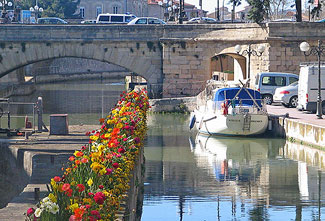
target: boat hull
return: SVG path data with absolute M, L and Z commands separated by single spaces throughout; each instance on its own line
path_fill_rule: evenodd
M 229 115 L 219 115 L 211 113 L 201 113 L 198 111 L 194 112 L 196 120 L 195 122 L 197 130 L 201 133 L 212 135 L 219 135 L 238 136 L 257 135 L 262 134 L 266 131 L 268 124 L 268 116 L 265 114 L 249 114 L 249 116 L 244 114 Z

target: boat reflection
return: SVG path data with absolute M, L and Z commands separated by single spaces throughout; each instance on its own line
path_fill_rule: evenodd
M 261 173 L 262 166 L 261 161 L 264 161 L 269 158 L 275 158 L 279 150 L 284 144 L 284 140 L 275 139 L 243 138 L 215 137 L 198 134 L 195 139 L 190 141 L 191 150 L 196 157 L 198 165 L 199 166 L 201 161 L 204 165 L 207 160 L 210 165 L 210 172 L 214 174 L 217 181 L 235 181 L 233 180 L 242 181 L 256 181 Z

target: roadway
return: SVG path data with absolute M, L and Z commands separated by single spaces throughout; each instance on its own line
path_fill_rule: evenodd
M 301 122 L 311 124 L 316 126 L 320 126 L 325 128 L 325 116 L 324 114 L 323 119 L 318 119 L 315 113 L 311 113 L 303 111 L 299 111 L 295 108 L 287 108 L 283 106 L 280 104 L 273 104 L 271 105 L 267 105 L 267 110 L 269 114 L 274 115 L 284 115 L 288 113 L 290 119 L 296 119 L 297 122 Z

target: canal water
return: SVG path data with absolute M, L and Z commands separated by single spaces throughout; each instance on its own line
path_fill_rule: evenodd
M 150 114 L 148 124 L 148 136 L 145 147 L 145 159 L 146 167 L 142 221 L 171 221 L 175 220 L 194 221 L 227 220 L 325 220 L 325 169 L 325 153 L 309 147 L 291 143 L 282 139 L 268 138 L 241 138 L 211 137 L 198 135 L 194 132 L 189 132 L 188 125 L 189 115 L 175 114 Z

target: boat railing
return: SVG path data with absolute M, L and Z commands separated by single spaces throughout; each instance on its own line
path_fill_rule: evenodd
M 227 110 L 227 112 L 231 112 L 236 114 L 253 113 L 267 113 L 266 104 L 264 103 L 264 99 L 254 99 L 255 101 L 254 103 L 252 99 L 225 99 L 227 100 L 219 101 L 215 101 L 214 104 L 215 105 L 214 109 L 216 110 L 220 110 L 222 111 L 225 107 Z

